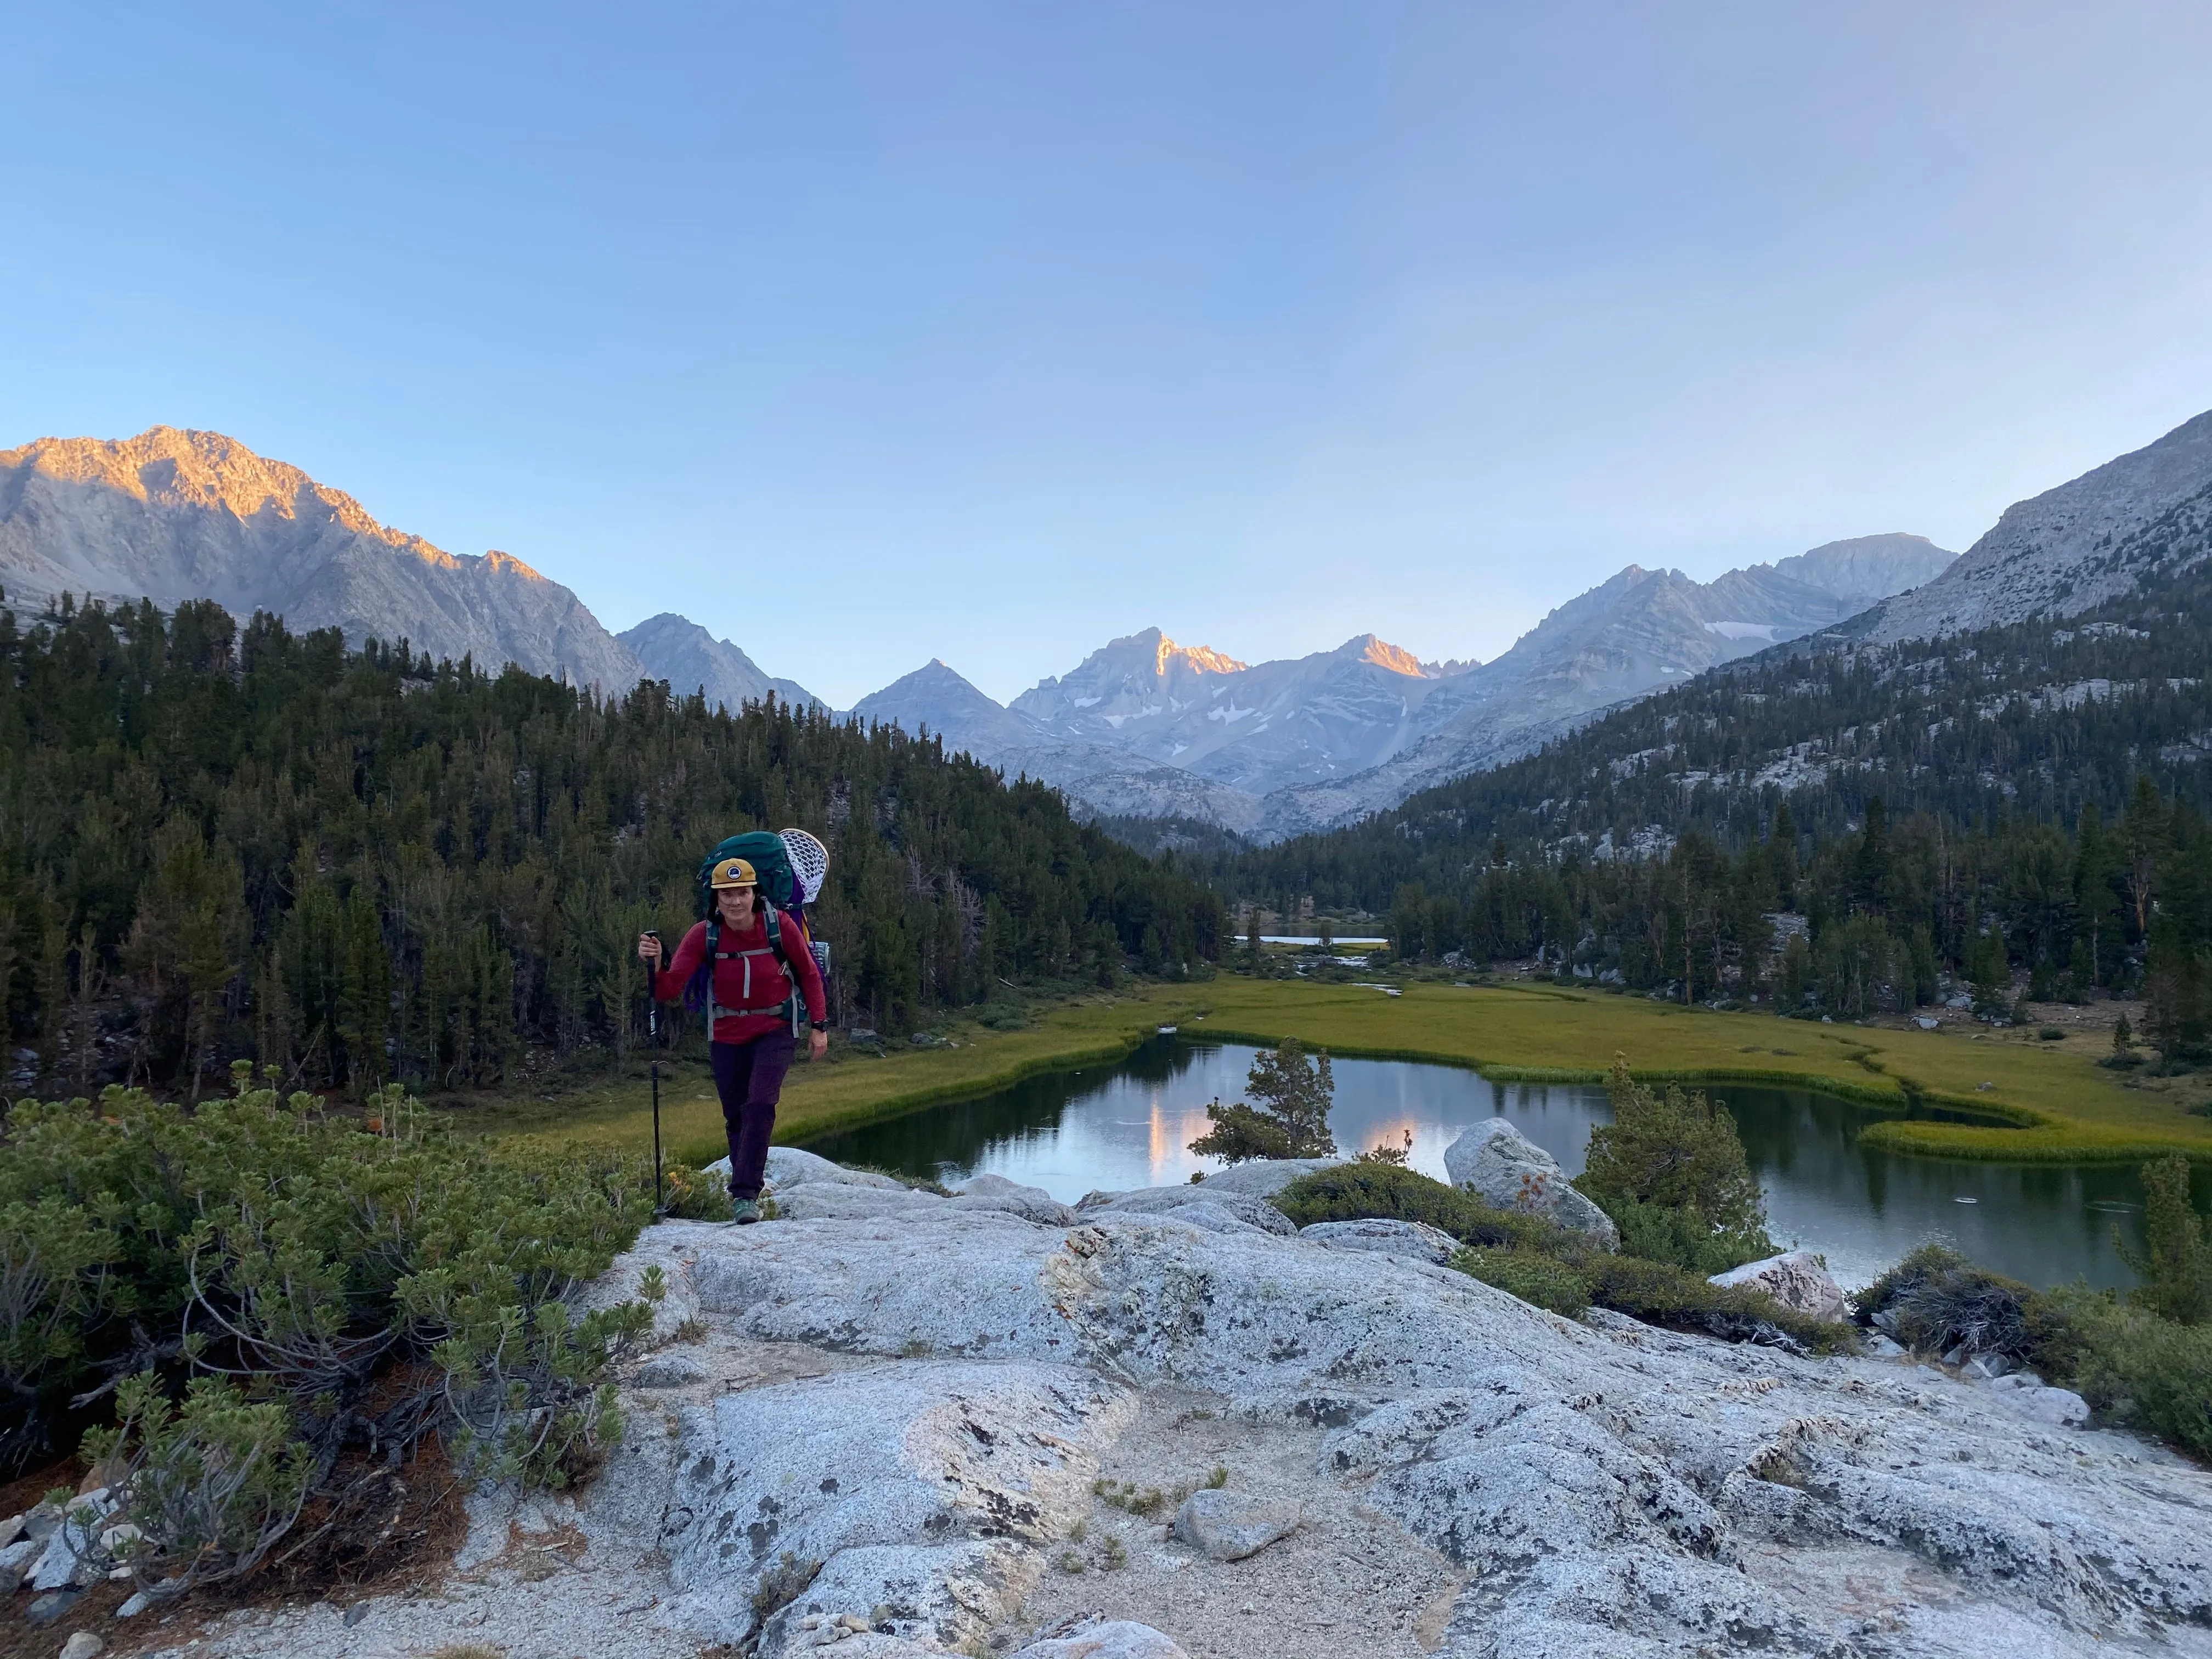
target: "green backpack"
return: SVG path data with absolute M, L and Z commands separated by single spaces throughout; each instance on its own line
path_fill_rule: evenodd
M 782 911 L 793 908 L 794 879 L 790 854 L 781 835 L 766 830 L 744 833 L 722 841 L 700 866 L 697 875 L 696 914 L 701 920 L 709 919 L 715 913 L 710 879 L 715 865 L 732 858 L 747 860 L 755 871 L 760 891 L 771 905 Z

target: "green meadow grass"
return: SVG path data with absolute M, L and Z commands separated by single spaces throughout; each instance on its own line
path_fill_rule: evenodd
M 2018 1162 L 2130 1161 L 2174 1151 L 2212 1163 L 2212 1121 L 2185 1109 L 2204 1086 L 2154 1079 L 2130 1084 L 2093 1062 L 2104 1050 L 2092 1036 L 2043 1044 L 2032 1033 L 1948 1025 L 1936 1032 L 1783 1020 L 1759 1013 L 1724 1013 L 1550 986 L 1405 984 L 1397 998 L 1361 987 L 1224 975 L 1196 987 L 1150 987 L 1073 999 L 1040 1011 L 1028 1029 L 1003 1032 L 959 1024 L 948 1029 L 956 1044 L 877 1057 L 839 1048 L 830 1063 L 793 1066 L 775 1137 L 783 1145 L 1005 1087 L 1029 1075 L 1118 1060 L 1164 1023 L 1193 1036 L 1267 1044 L 1289 1036 L 1337 1054 L 1474 1066 L 1499 1080 L 1576 1081 L 1601 1079 L 1619 1053 L 1643 1079 L 1817 1088 L 1899 1115 L 1864 1131 L 1870 1141 L 1899 1152 Z M 512 1094 L 466 1103 L 460 1121 L 481 1133 L 596 1144 L 648 1141 L 649 1099 L 641 1066 L 636 1075 L 544 1099 Z M 672 1157 L 704 1159 L 722 1150 L 720 1115 L 703 1064 L 664 1064 L 663 1132 Z M 1918 1106 L 1973 1114 L 1972 1124 L 1905 1115 Z

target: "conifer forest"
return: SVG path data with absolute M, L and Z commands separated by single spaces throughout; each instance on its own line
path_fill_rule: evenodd
M 444 1089 L 496 1084 L 526 1051 L 619 1060 L 642 1035 L 643 982 L 633 942 L 648 927 L 674 939 L 694 918 L 696 864 L 721 837 L 750 829 L 807 828 L 831 848 L 830 877 L 811 919 L 833 951 L 838 1013 L 888 1033 L 1012 983 L 1107 983 L 1132 966 L 1170 976 L 1198 972 L 1222 950 L 1224 911 L 1215 893 L 1072 820 L 1061 798 L 883 726 L 869 729 L 770 702 L 732 714 L 651 682 L 611 699 L 510 668 L 496 675 L 373 641 L 353 652 L 334 629 L 294 635 L 265 614 L 244 625 L 205 603 L 62 610 L 25 627 L 0 611 L 0 958 L 18 1087 L 89 1094 L 115 1081 L 195 1096 L 239 1058 L 279 1067 L 285 1087 Z
M 1353 828 L 1206 861 L 1234 904 L 1285 912 L 1308 896 L 1323 911 L 1380 915 L 1401 960 L 1541 960 L 1565 978 L 1615 983 L 1688 1000 L 1754 1000 L 1785 1012 L 1852 1018 L 1928 1004 L 1947 980 L 1994 1012 L 2018 985 L 2034 1000 L 2143 994 L 2151 1037 L 2171 1060 L 2212 1059 L 2212 832 L 2206 817 L 2212 748 L 2212 567 L 2201 564 L 2060 625 L 2044 620 L 1881 648 L 1814 641 L 1748 660 L 1604 716 L 1523 759 L 1430 790 Z

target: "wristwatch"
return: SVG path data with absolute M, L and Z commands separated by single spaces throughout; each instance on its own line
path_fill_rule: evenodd
M 812 1030 L 818 1033 L 826 1032 L 829 1028 L 826 1021 L 816 1020 L 810 1023 Z

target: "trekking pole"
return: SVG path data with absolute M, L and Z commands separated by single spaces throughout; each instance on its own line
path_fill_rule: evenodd
M 647 970 L 649 1066 L 653 1133 L 653 1154 L 655 1181 L 655 1217 L 665 1216 L 663 1182 L 659 1067 L 659 1026 L 656 979 L 662 954 L 658 952 Z M 647 929 L 645 934 L 658 945 L 661 942 L 657 930 Z

